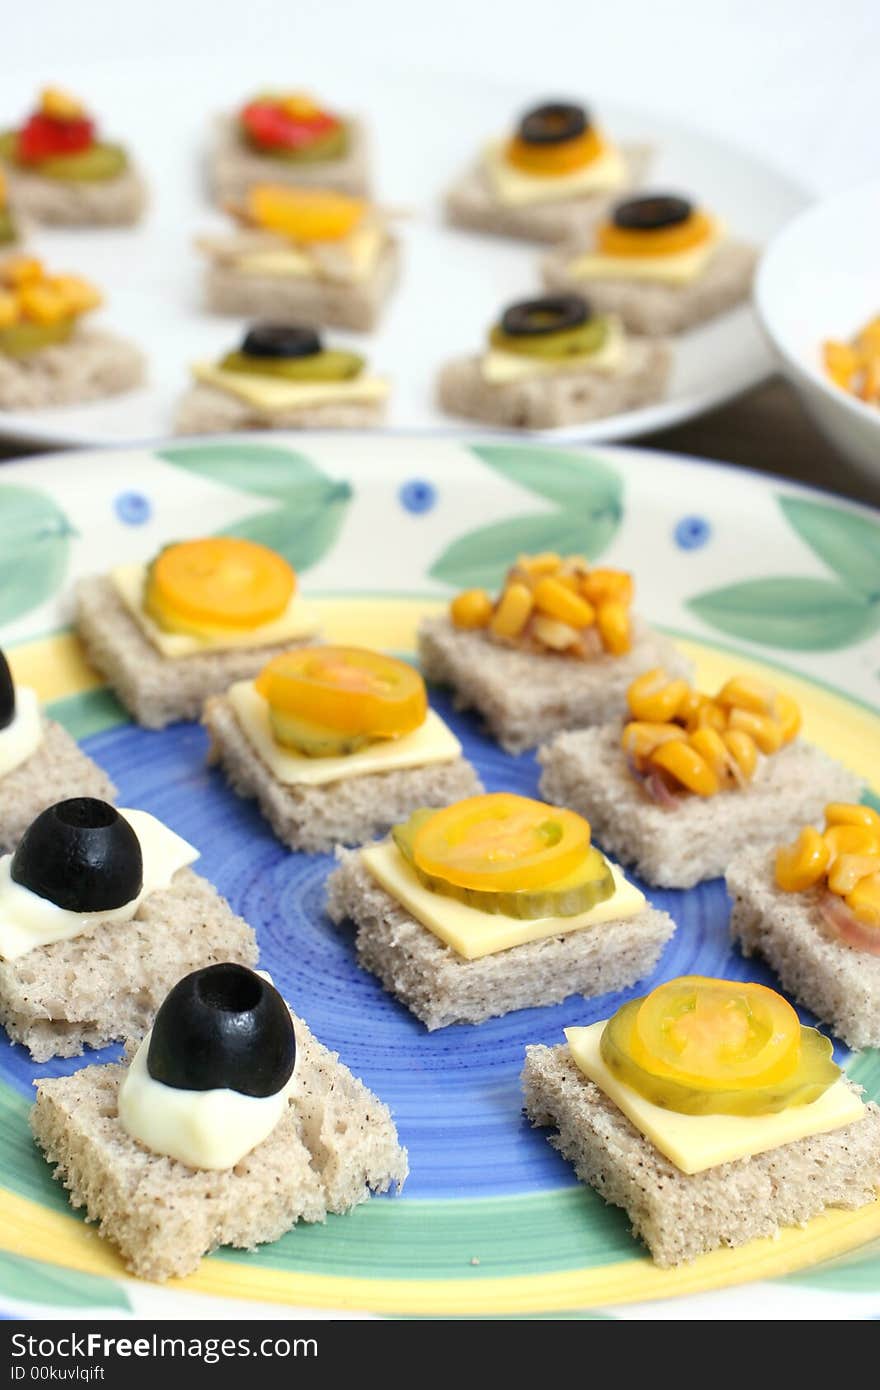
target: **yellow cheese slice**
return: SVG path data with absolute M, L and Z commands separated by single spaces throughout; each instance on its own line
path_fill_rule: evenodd
M 580 915 L 523 920 L 484 912 L 425 888 L 393 842 L 389 840 L 362 849 L 362 861 L 379 884 L 418 921 L 463 958 L 473 960 L 531 942 L 635 916 L 646 906 L 646 900 L 640 890 L 626 880 L 621 870 L 609 861 L 615 882 L 615 890 L 611 897 Z
M 287 785 L 322 785 L 368 774 L 452 761 L 460 756 L 462 749 L 458 739 L 433 710 L 429 710 L 425 721 L 417 730 L 396 740 L 380 741 L 345 756 L 312 758 L 279 746 L 273 737 L 267 701 L 258 693 L 252 681 L 244 680 L 233 685 L 226 693 L 242 729 L 255 751 L 277 780 Z
M 589 1026 L 565 1029 L 565 1034 L 572 1057 L 581 1071 L 611 1099 L 641 1133 L 683 1173 L 694 1174 L 727 1162 L 762 1153 L 793 1141 L 840 1128 L 862 1118 L 866 1106 L 841 1077 L 813 1103 L 764 1116 L 686 1115 L 656 1106 L 618 1078 L 606 1067 L 600 1053 L 600 1042 L 605 1020 Z
M 724 236 L 724 229 L 720 223 L 714 222 L 712 235 L 700 245 L 678 253 L 662 256 L 620 257 L 592 252 L 576 258 L 569 263 L 568 272 L 575 278 L 587 280 L 615 279 L 643 281 L 672 284 L 688 284 L 702 275 Z
M 626 340 L 622 324 L 616 316 L 609 316 L 606 339 L 598 351 L 581 357 L 554 360 L 491 348 L 481 359 L 481 373 L 485 381 L 494 384 L 506 384 L 522 380 L 552 377 L 556 375 L 569 375 L 580 366 L 585 371 L 596 371 L 610 376 L 620 373 L 626 362 Z
M 196 380 L 221 390 L 266 413 L 286 411 L 326 404 L 360 403 L 367 404 L 383 402 L 389 394 L 390 386 L 388 380 L 363 376 L 351 380 L 329 381 L 295 381 L 249 373 L 228 371 L 208 362 L 193 363 L 192 374 Z
M 141 604 L 148 566 L 141 564 L 131 564 L 115 567 L 109 576 L 120 599 L 147 639 L 163 656 L 172 659 L 208 652 L 267 646 L 307 639 L 320 631 L 320 621 L 316 611 L 296 594 L 282 615 L 271 622 L 246 631 L 232 631 L 209 638 L 164 631 L 147 615 Z
M 306 245 L 288 246 L 241 252 L 233 262 L 239 273 L 282 278 L 311 277 L 343 279 L 347 282 L 359 283 L 369 278 L 374 270 L 386 239 L 386 232 L 382 226 L 373 223 L 360 228 L 347 237 L 327 244 L 332 250 L 334 272 L 338 268 L 338 274 L 330 272 L 330 262 L 323 266 L 319 249 L 313 251 Z
M 494 195 L 498 202 L 511 206 L 543 203 L 621 188 L 628 180 L 627 165 L 617 148 L 609 143 L 597 158 L 582 169 L 569 173 L 550 176 L 541 176 L 530 174 L 516 168 L 508 162 L 505 156 L 506 141 L 494 141 L 484 150 L 483 163 Z

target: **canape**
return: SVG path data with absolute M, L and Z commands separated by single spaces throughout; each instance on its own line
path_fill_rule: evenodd
M 631 338 L 617 315 L 600 313 L 579 294 L 560 294 L 511 304 L 489 331 L 487 349 L 481 354 L 450 360 L 441 369 L 437 382 L 437 404 L 448 414 L 513 428 L 548 429 L 581 423 L 632 409 L 663 398 L 672 362 L 670 349 L 663 341 Z
M 229 352 L 218 362 L 201 361 L 191 367 L 194 383 L 181 400 L 176 419 L 177 434 L 197 434 L 257 429 L 368 428 L 382 423 L 390 388 L 387 380 L 370 374 L 364 357 L 349 351 L 324 347 L 318 333 L 313 328 L 294 324 L 264 323 L 253 325 L 246 333 L 240 349 Z
M 389 229 L 387 215 L 363 199 L 325 189 L 263 183 L 251 188 L 241 203 L 228 208 L 237 228 L 226 236 L 201 237 L 196 244 L 207 260 L 204 295 L 206 307 L 213 312 L 370 331 L 375 327 L 398 278 L 399 246 Z
M 354 923 L 358 961 L 431 1030 L 462 1022 L 476 1023 L 517 1010 L 556 1003 L 575 993 L 590 997 L 629 987 L 651 973 L 676 926 L 668 915 L 651 907 L 642 893 L 591 844 L 590 825 L 579 816 L 518 795 L 498 793 L 469 798 L 444 809 L 421 809 L 395 828 L 390 840 L 355 851 L 338 851 L 341 861 L 327 881 L 327 910 L 332 921 Z
M 217 122 L 214 141 L 209 157 L 209 177 L 212 191 L 219 205 L 242 200 L 253 186 L 267 181 L 318 186 L 354 196 L 365 196 L 369 190 L 369 164 L 365 131 L 359 119 L 330 110 L 302 92 L 263 92 L 248 100 L 237 113 L 222 116 Z
M 253 965 L 258 955 L 254 934 L 210 884 L 190 868 L 200 852 L 147 812 L 117 809 L 98 798 L 77 797 L 50 806 L 29 825 L 13 854 L 0 857 L 0 1022 L 12 1040 L 24 1045 L 36 1061 L 80 1055 L 86 1046 L 99 1048 L 113 1041 L 143 1035 L 167 990 L 182 973 L 226 958 Z
M 104 677 L 132 716 L 147 728 L 161 728 L 175 720 L 198 720 L 207 697 L 224 692 L 232 682 L 254 676 L 271 657 L 316 635 L 319 625 L 315 611 L 297 594 L 297 578 L 291 566 L 276 552 L 249 540 L 227 536 L 169 544 L 148 565 L 133 563 L 79 581 L 75 594 L 75 626 L 90 662 Z
M 41 223 L 63 226 L 124 226 L 139 223 L 146 207 L 146 185 L 123 146 L 100 139 L 94 119 L 80 101 L 55 87 L 42 90 L 38 106 L 21 127 L 0 133 L 0 159 L 5 165 L 14 202 L 21 213 Z
M 563 730 L 605 723 L 625 712 L 627 690 L 635 676 L 661 662 L 682 677 L 690 674 L 690 664 L 669 640 L 630 612 L 634 589 L 632 576 L 624 571 L 592 566 L 581 556 L 562 557 L 549 553 L 520 557 L 509 572 L 497 601 L 482 589 L 464 591 L 451 602 L 448 615 L 423 620 L 418 635 L 421 667 L 428 681 L 451 686 L 459 706 L 474 708 L 483 718 L 492 736 L 509 752 L 518 753 Z
M 880 1107 L 862 1102 L 860 1089 L 848 1080 L 832 1060 L 832 1043 L 812 1028 L 803 1027 L 786 999 L 761 985 L 684 976 L 624 1005 L 607 1021 L 565 1029 L 567 1045 L 528 1047 L 523 1078 L 526 1113 L 534 1125 L 556 1130 L 550 1141 L 584 1181 L 608 1203 L 622 1208 L 658 1266 L 674 1266 L 721 1247 L 735 1247 L 805 1223 L 830 1208 L 856 1209 L 875 1200 L 880 1182 Z
M 806 824 L 794 842 L 773 852 L 764 847 L 747 850 L 733 859 L 726 873 L 727 888 L 733 901 L 729 930 L 745 955 L 760 954 L 778 975 L 786 991 L 816 1015 L 852 1048 L 880 1047 L 880 815 L 868 805 L 838 802 L 825 806 L 825 831 Z
M 752 847 L 771 847 L 805 823 L 819 818 L 826 801 L 858 799 L 860 778 L 798 735 L 802 715 L 791 696 L 749 676 L 733 676 L 711 697 L 657 667 L 637 678 L 628 689 L 626 722 L 561 734 L 539 751 L 542 795 L 588 815 L 601 844 L 653 884 L 681 889 L 723 874 L 732 857 Z
M 544 281 L 549 290 L 587 293 L 599 314 L 616 314 L 631 332 L 652 337 L 678 334 L 706 322 L 748 300 L 757 258 L 756 248 L 729 235 L 717 217 L 683 197 L 654 193 L 619 201 L 606 218 L 582 236 L 552 251 L 544 261 Z
M 120 394 L 141 385 L 144 374 L 144 357 L 132 343 L 103 330 L 83 327 L 82 320 L 103 302 L 98 289 L 80 276 L 68 274 L 49 274 L 38 259 L 18 254 L 0 261 L 0 410 L 25 410 L 80 403 Z
M 104 800 L 114 801 L 116 789 L 104 771 L 84 753 L 63 726 L 42 714 L 36 692 L 31 687 L 15 684 L 5 654 L 0 649 L 0 854 L 11 853 L 33 819 L 55 802 L 77 796 L 95 797 Z
M 237 794 L 255 798 L 279 839 L 293 849 L 327 853 L 340 844 L 362 844 L 425 804 L 445 805 L 482 789 L 478 776 L 463 755 L 459 740 L 428 704 L 423 679 L 413 667 L 365 648 L 303 647 L 272 659 L 255 680 L 237 682 L 226 694 L 207 700 L 203 718 L 211 739 L 210 760 L 220 764 Z
M 598 128 L 589 112 L 581 104 L 549 100 L 530 109 L 521 117 L 513 134 L 487 143 L 478 160 L 449 191 L 446 198 L 446 216 L 455 226 L 540 242 L 558 242 L 571 239 L 590 226 L 614 197 L 642 181 L 652 153 L 648 144 L 617 145 Z
M 283 1000 L 267 976 L 226 961 L 185 976 L 168 992 L 149 1035 L 119 1064 L 89 1066 L 69 1076 L 39 1081 L 30 1123 L 36 1140 L 76 1207 L 117 1247 L 130 1272 L 156 1282 L 194 1272 L 203 1256 L 222 1244 L 248 1250 L 277 1239 L 300 1222 L 322 1222 L 328 1213 L 346 1212 L 376 1193 L 403 1186 L 408 1162 L 388 1109 L 334 1054 L 321 1045 Z

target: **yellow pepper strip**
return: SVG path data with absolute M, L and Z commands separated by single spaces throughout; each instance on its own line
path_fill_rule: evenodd
M 610 600 L 599 603 L 596 612 L 596 624 L 605 649 L 613 655 L 621 655 L 628 651 L 631 645 L 631 627 L 629 615 L 626 605 L 622 602 Z
M 667 742 L 681 740 L 681 729 L 673 723 L 655 723 L 632 721 L 625 726 L 621 739 L 621 746 L 628 755 L 640 761 L 649 758 L 656 748 Z
M 880 928 L 880 874 L 873 874 L 868 877 L 862 878 L 845 898 L 847 904 L 858 918 L 871 926 Z
M 41 261 L 36 258 L 22 255 L 9 258 L 0 267 L 0 279 L 11 288 L 17 289 L 26 284 L 42 281 L 44 274 L 44 269 Z
M 595 620 L 595 610 L 592 604 L 571 591 L 558 577 L 547 575 L 539 579 L 534 590 L 534 604 L 539 611 L 577 628 L 592 626 Z
M 803 829 L 794 845 L 781 847 L 777 852 L 775 864 L 775 877 L 777 885 L 785 892 L 801 892 L 813 887 L 823 878 L 830 861 L 830 851 L 822 836 L 814 827 L 808 826 Z
M 16 296 L 0 289 L 0 329 L 8 327 L 17 322 L 19 315 L 18 304 Z
M 825 808 L 825 818 L 827 826 L 842 824 L 862 825 L 880 832 L 880 814 L 873 808 L 867 805 L 851 803 L 829 803 Z
M 626 606 L 630 605 L 634 596 L 634 583 L 631 573 L 605 568 L 597 568 L 580 576 L 580 590 L 583 596 L 591 602 L 598 605 L 606 601 L 618 602 Z
M 86 114 L 85 109 L 80 101 L 58 87 L 49 86 L 42 90 L 40 96 L 40 109 L 44 115 L 57 120 L 65 121 L 78 120 L 84 118 Z
M 775 717 L 782 734 L 783 743 L 788 743 L 796 736 L 800 729 L 802 720 L 801 711 L 796 701 L 790 696 L 782 692 L 776 692 L 775 699 Z
M 841 854 L 865 854 L 880 853 L 880 831 L 868 826 L 849 824 L 839 824 L 828 827 L 825 831 L 823 838 L 829 850 L 832 864 Z
M 775 692 L 763 682 L 747 676 L 737 676 L 728 680 L 723 686 L 716 697 L 717 703 L 723 706 L 747 710 L 757 714 L 770 715 L 774 714 Z
M 717 730 L 704 726 L 688 736 L 688 744 L 703 757 L 714 773 L 721 785 L 731 780 L 730 753 L 721 735 Z
M 676 717 L 680 703 L 689 693 L 687 683 L 681 679 L 670 680 L 662 668 L 654 668 L 634 680 L 628 690 L 628 700 L 630 711 L 635 719 L 653 722 L 666 722 Z
M 545 646 L 555 651 L 565 651 L 577 645 L 580 639 L 580 632 L 571 625 L 545 615 L 538 615 L 533 618 L 532 631 L 535 638 Z
M 518 557 L 516 568 L 525 572 L 536 578 L 542 575 L 555 573 L 559 568 L 562 562 L 560 556 L 553 552 L 544 552 L 533 556 L 523 555 Z
M 836 857 L 828 874 L 828 886 L 835 893 L 841 896 L 845 896 L 852 892 L 861 879 L 880 872 L 880 853 L 843 853 Z
M 711 797 L 719 791 L 719 781 L 714 771 L 697 750 L 682 739 L 662 744 L 651 756 L 651 763 L 668 772 L 689 790 L 702 797 Z
M 730 712 L 728 723 L 730 728 L 748 733 L 762 753 L 769 755 L 778 751 L 782 744 L 782 733 L 780 727 L 771 716 L 757 714 L 741 708 L 733 708 Z
M 738 768 L 742 778 L 749 780 L 753 777 L 757 764 L 757 748 L 753 739 L 745 731 L 733 729 L 723 731 L 720 736 Z
M 475 629 L 485 627 L 491 619 L 493 607 L 490 596 L 485 590 L 477 588 L 464 591 L 455 597 L 451 604 L 451 617 L 455 626 L 462 629 Z
M 533 595 L 525 584 L 514 582 L 507 587 L 490 622 L 490 628 L 496 636 L 504 638 L 515 638 L 522 632 L 532 612 L 533 606 Z
M 46 284 L 26 284 L 19 289 L 18 296 L 19 309 L 23 317 L 32 322 L 40 324 L 52 324 L 70 316 L 63 296 Z
M 867 323 L 850 342 L 830 340 L 823 343 L 823 357 L 826 373 L 832 382 L 845 391 L 868 402 L 880 402 L 880 315 Z

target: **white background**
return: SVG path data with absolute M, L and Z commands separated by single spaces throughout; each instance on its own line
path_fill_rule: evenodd
M 463 75 L 484 75 L 531 85 L 537 93 L 566 92 L 612 96 L 619 103 L 686 117 L 779 163 L 817 191 L 830 191 L 879 173 L 878 96 L 880 65 L 880 4 L 875 0 L 493 0 L 230 0 L 4 0 L 0 30 L 0 78 L 42 67 L 48 76 L 81 87 L 88 63 L 125 65 L 156 59 L 156 103 L 163 102 L 162 59 L 265 56 L 268 77 L 308 86 L 311 67 L 327 73 L 335 53 L 381 72 L 420 68 Z M 178 82 L 183 68 L 170 64 L 168 78 Z

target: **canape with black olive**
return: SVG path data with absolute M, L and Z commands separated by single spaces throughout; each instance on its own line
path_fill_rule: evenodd
M 438 404 L 447 413 L 503 426 L 530 429 L 545 429 L 575 424 L 629 410 L 663 397 L 672 357 L 666 343 L 629 337 L 617 315 L 600 313 L 580 294 L 566 293 L 519 302 L 508 307 L 489 331 L 487 347 L 482 354 L 453 360 L 442 367 L 437 386 Z
M 41 711 L 36 691 L 29 686 L 15 683 L 5 654 L 0 649 L 0 854 L 12 851 L 33 819 L 54 802 L 73 796 L 94 796 L 109 800 L 115 798 L 115 788 L 103 770 L 86 755 L 64 728 Z
M 173 986 L 159 1009 L 152 1030 L 124 1064 L 88 1067 L 68 1077 L 40 1081 L 31 1121 L 34 1136 L 78 1206 L 118 1248 L 129 1269 L 142 1277 L 159 1280 L 191 1273 L 205 1254 L 223 1243 L 246 1249 L 277 1239 L 297 1223 L 323 1221 L 328 1212 L 344 1213 L 376 1192 L 403 1185 L 408 1165 L 388 1109 L 330 1052 L 317 1041 L 265 975 L 226 960 L 188 974 Z
M 242 429 L 312 428 L 316 427 L 363 428 L 379 424 L 384 417 L 389 388 L 387 380 L 370 375 L 364 357 L 348 350 L 325 347 L 316 329 L 292 324 L 259 323 L 247 330 L 240 348 L 229 352 L 217 362 L 197 362 L 192 367 L 193 384 L 180 403 L 176 423 L 176 433 L 187 434 L 217 432 Z
M 270 181 L 301 186 L 317 186 L 356 196 L 368 194 L 370 175 L 366 133 L 362 122 L 355 117 L 335 111 L 300 91 L 264 91 L 248 99 L 238 111 L 218 117 L 208 161 L 209 180 L 218 205 L 241 200 L 255 184 Z
M 374 330 L 397 281 L 400 256 L 398 242 L 390 229 L 390 214 L 362 198 L 322 188 L 284 185 L 275 181 L 253 185 L 240 202 L 228 204 L 225 210 L 235 223 L 232 233 L 199 237 L 196 246 L 206 261 L 204 295 L 206 308 L 212 312 L 368 331 Z
M 81 403 L 123 393 L 140 384 L 144 374 L 144 357 L 133 344 L 105 330 L 83 326 L 83 319 L 102 304 L 102 294 L 93 284 L 78 275 L 49 273 L 38 259 L 18 253 L 0 261 L 0 410 L 24 410 Z
M 654 192 L 620 201 L 584 235 L 578 235 L 550 253 L 544 261 L 544 282 L 552 292 L 581 291 L 589 295 L 598 312 L 617 314 L 630 331 L 652 337 L 682 332 L 712 319 L 748 299 L 757 255 L 756 248 L 729 235 L 719 217 L 683 196 L 664 192 Z
M 228 958 L 252 965 L 257 959 L 253 930 L 234 914 L 210 884 L 190 869 L 200 852 L 150 814 L 139 810 L 118 810 L 103 799 L 83 796 L 60 801 L 39 814 L 26 830 L 13 853 L 0 857 L 0 1021 L 12 1040 L 25 1045 L 37 1061 L 81 1054 L 85 1048 L 143 1034 L 171 983 L 192 967 Z
M 45 224 L 73 226 L 125 226 L 139 222 L 146 206 L 146 187 L 124 146 L 101 139 L 92 115 L 79 100 L 54 86 L 43 90 L 36 109 L 19 127 L 0 132 L 0 160 L 5 166 L 17 208 L 27 216 Z
M 477 161 L 447 193 L 446 214 L 452 225 L 540 242 L 567 241 L 583 233 L 623 191 L 640 183 L 650 161 L 651 148 L 644 144 L 614 144 L 583 104 L 549 99 L 524 112 L 513 132 L 488 142 Z

